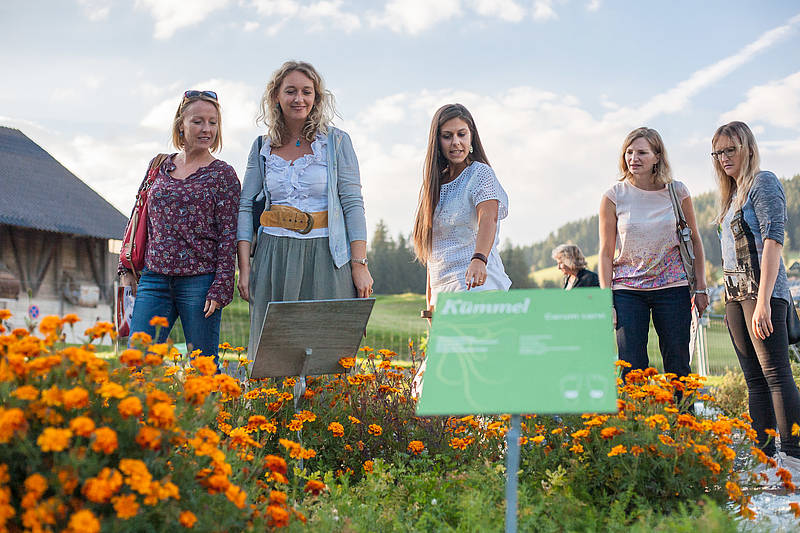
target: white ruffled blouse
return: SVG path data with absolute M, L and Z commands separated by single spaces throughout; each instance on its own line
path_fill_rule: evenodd
M 291 162 L 271 153 L 271 145 L 265 142 L 260 154 L 265 160 L 266 175 L 264 187 L 269 193 L 272 205 L 288 205 L 307 212 L 327 211 L 328 207 L 327 168 L 327 137 L 318 133 L 311 144 L 312 154 L 306 154 Z M 262 227 L 261 231 L 273 235 L 305 239 L 309 238 L 328 237 L 329 233 L 328 228 L 315 228 L 305 235 L 289 229 L 276 227 Z

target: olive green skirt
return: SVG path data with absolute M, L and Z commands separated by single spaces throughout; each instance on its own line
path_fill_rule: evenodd
M 268 302 L 356 298 L 357 293 L 353 283 L 350 264 L 347 263 L 340 268 L 335 267 L 329 247 L 329 241 L 327 237 L 304 239 L 271 235 L 260 232 L 251 262 L 250 285 L 250 332 L 248 350 L 250 359 L 254 358 L 263 326 Z

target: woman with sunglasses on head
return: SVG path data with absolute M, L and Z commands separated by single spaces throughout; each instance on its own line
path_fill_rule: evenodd
M 758 444 L 768 456 L 776 455 L 775 440 L 766 434 L 766 430 L 777 427 L 781 438 L 781 452 L 778 457 L 779 463 L 800 478 L 800 437 L 792 433 L 792 424 L 800 424 L 800 395 L 793 379 L 788 351 L 787 312 L 794 312 L 788 307 L 793 305 L 784 264 L 781 255 L 787 218 L 786 201 L 782 185 L 773 172 L 760 170 L 759 151 L 751 129 L 744 122 L 732 122 L 718 128 L 712 139 L 712 153 L 720 194 L 720 211 L 718 216 L 726 294 L 726 321 L 734 347 L 746 380 L 749 396 L 749 412 L 758 436 Z
M 149 323 L 154 316 L 166 317 L 169 326 L 160 328 L 158 342 L 165 341 L 176 318 L 180 317 L 188 348 L 200 351 L 201 355 L 217 358 L 222 308 L 231 302 L 233 291 L 235 241 L 240 184 L 234 168 L 211 154 L 221 148 L 221 111 L 216 92 L 191 90 L 185 92 L 175 114 L 172 126 L 172 143 L 180 151 L 150 163 L 158 167 L 149 191 L 147 226 L 148 237 L 145 255 L 145 266 L 137 283 L 136 275 L 120 263 L 121 284 L 136 287 L 136 297 L 131 324 L 131 332 L 145 332 L 153 337 L 156 328 Z
M 508 215 L 508 198 L 489 164 L 472 116 L 462 104 L 449 104 L 438 109 L 432 119 L 419 199 L 413 231 L 414 248 L 418 260 L 427 266 L 426 302 L 429 316 L 434 309 L 440 293 L 473 290 L 508 290 L 511 282 L 505 271 L 498 251 L 499 237 L 499 221 Z
M 323 80 L 313 66 L 304 62 L 288 61 L 272 74 L 263 95 L 259 120 L 267 126 L 267 134 L 256 138 L 251 148 L 244 179 L 239 209 L 238 241 L 239 291 L 242 298 L 250 302 L 250 321 L 249 353 L 254 357 L 258 346 L 267 305 L 271 301 L 365 298 L 371 296 L 373 281 L 367 266 L 366 249 L 367 228 L 357 160 L 349 135 L 330 124 L 335 113 L 333 96 L 324 86 Z M 253 209 L 260 201 L 264 202 L 263 209 Z
M 623 143 L 619 159 L 619 182 L 603 194 L 599 214 L 599 257 L 598 264 L 600 287 L 612 289 L 616 323 L 616 334 L 619 358 L 631 364 L 635 370 L 650 367 L 647 346 L 651 316 L 658 338 L 665 371 L 681 377 L 690 374 L 690 331 L 693 305 L 700 316 L 708 305 L 704 266 L 704 255 L 690 195 L 685 185 L 673 179 L 664 143 L 656 130 L 642 126 L 629 133 Z M 672 183 L 689 227 L 695 256 L 696 289 L 692 295 L 680 253 L 676 227 L 676 216 L 667 185 Z

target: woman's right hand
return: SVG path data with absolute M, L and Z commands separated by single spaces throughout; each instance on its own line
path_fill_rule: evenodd
M 237 286 L 240 295 L 243 300 L 249 302 L 249 279 L 250 271 L 249 264 L 247 268 L 241 268 L 240 264 L 240 268 Z
M 758 338 L 764 340 L 773 333 L 773 327 L 771 319 L 771 309 L 768 303 L 764 302 L 761 298 L 758 298 L 752 317 L 751 325 L 751 329 Z
M 126 286 L 131 287 L 131 292 L 134 297 L 136 296 L 137 286 L 137 282 L 135 277 L 132 272 L 124 272 L 120 277 L 120 282 L 122 286 Z

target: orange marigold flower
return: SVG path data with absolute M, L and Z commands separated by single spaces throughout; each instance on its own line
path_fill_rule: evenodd
M 15 397 L 21 400 L 29 401 L 37 399 L 39 394 L 39 390 L 35 387 L 31 385 L 25 385 L 20 387 L 19 387 L 10 394 Z
M 140 399 L 135 396 L 130 396 L 119 402 L 118 411 L 123 418 L 127 418 L 132 416 L 139 417 L 143 411 L 143 407 Z
M 42 392 L 42 400 L 46 405 L 51 406 L 58 406 L 62 405 L 62 400 L 63 392 L 56 386 L 54 385 Z
M 125 494 L 127 495 L 116 496 L 111 499 L 118 518 L 125 520 L 134 517 L 138 513 L 139 505 L 136 500 L 136 494 Z
M 27 423 L 24 412 L 18 408 L 4 409 L 0 406 L 0 443 L 8 443 L 15 433 L 23 433 L 27 427 Z
M 51 451 L 56 452 L 62 451 L 68 447 L 72 436 L 72 431 L 68 429 L 62 429 L 51 427 L 45 428 L 37 439 L 37 443 L 42 450 L 42 451 L 47 452 Z
M 98 453 L 103 453 L 107 455 L 113 453 L 118 447 L 118 440 L 116 431 L 108 427 L 102 427 L 95 430 L 94 434 L 95 438 L 91 446 L 94 451 Z
M 169 323 L 167 319 L 167 318 L 159 316 L 154 316 L 149 322 L 150 326 L 161 327 L 169 327 Z
M 8 309 L 0 309 L 0 321 L 9 320 L 7 319 L 11 318 L 12 314 Z
M 422 441 L 415 440 L 408 443 L 407 448 L 408 452 L 416 455 L 421 454 L 425 447 Z
M 327 430 L 331 431 L 334 437 L 341 437 L 344 435 L 344 431 L 343 427 L 340 423 L 336 422 L 331 422 L 328 426 Z
M 469 437 L 461 438 L 455 437 L 451 439 L 449 445 L 451 448 L 456 449 L 465 450 L 468 446 L 474 442 L 474 437 Z
M 790 509 L 793 513 L 795 517 L 796 518 L 800 518 L 800 503 L 794 502 L 790 502 L 789 505 Z
M 246 494 L 241 488 L 236 485 L 231 484 L 225 491 L 225 495 L 237 508 L 242 509 L 245 507 L 246 498 Z
M 80 319 L 76 314 L 72 313 L 65 315 L 62 320 L 62 323 L 64 323 L 72 325 L 79 321 L 80 321 Z
M 39 325 L 39 331 L 45 335 L 52 334 L 56 333 L 62 326 L 62 321 L 60 317 L 54 315 L 50 315 L 42 318 L 42 319 Z
M 213 376 L 215 385 L 218 391 L 229 396 L 236 398 L 240 396 L 242 391 L 236 379 L 231 376 L 224 374 L 217 374 Z
M 83 509 L 78 511 L 71 515 L 68 526 L 74 533 L 98 533 L 100 530 L 100 522 L 90 510 Z
M 368 432 L 373 435 L 375 436 L 379 436 L 383 433 L 382 427 L 376 424 L 370 424 L 368 427 Z
M 612 448 L 610 452 L 608 452 L 607 456 L 609 457 L 613 457 L 619 455 L 621 455 L 627 453 L 627 448 L 623 445 L 617 445 Z
M 311 493 L 315 495 L 319 495 L 323 491 L 326 489 L 326 485 L 322 482 L 317 480 L 312 479 L 307 482 L 304 488 L 304 492 Z
M 69 426 L 75 435 L 86 437 L 90 436 L 94 431 L 96 426 L 94 422 L 91 418 L 84 416 L 80 416 L 71 420 Z
M 584 448 L 581 443 L 577 443 L 570 447 L 570 451 L 577 454 L 579 453 L 583 453 L 584 452 Z
M 635 456 L 637 456 L 644 452 L 643 448 L 637 445 L 635 445 L 630 448 L 630 453 Z
M 773 439 L 778 437 L 778 433 L 772 428 L 765 428 L 764 431 L 767 435 L 773 438 Z
M 24 483 L 24 486 L 27 491 L 36 495 L 37 499 L 38 498 L 45 493 L 48 487 L 48 483 L 46 479 L 42 474 L 34 473 L 27 478 Z
M 288 525 L 289 513 L 281 505 L 272 504 L 267 506 L 266 513 L 269 518 L 269 524 L 271 527 L 278 528 L 286 527 Z
M 143 359 L 143 354 L 141 350 L 131 348 L 123 351 L 120 355 L 120 362 L 125 365 L 129 367 L 134 367 L 141 366 Z
M 190 511 L 186 510 L 180 513 L 179 519 L 179 523 L 183 526 L 190 529 L 195 525 L 197 521 L 197 517 Z
M 545 437 L 541 435 L 537 435 L 530 439 L 534 444 L 541 444 L 545 439 Z
M 349 421 L 353 424 L 361 424 L 361 421 L 355 417 L 351 416 L 348 416 Z
M 602 429 L 600 433 L 603 439 L 610 439 L 625 432 L 624 429 L 611 426 Z
M 338 359 L 338 364 L 344 368 L 353 368 L 355 364 L 355 358 L 353 357 L 347 357 L 343 358 Z
M 136 332 L 131 335 L 130 340 L 132 344 L 149 345 L 152 343 L 152 337 L 148 334 L 144 332 Z
M 738 501 L 743 495 L 740 487 L 736 483 L 732 481 L 728 481 L 725 486 L 728 493 L 730 499 L 734 501 Z
M 89 394 L 87 390 L 82 387 L 78 386 L 71 389 L 64 391 L 62 397 L 64 407 L 68 409 L 82 409 L 88 406 L 89 402 Z
M 374 469 L 374 462 L 370 460 L 368 460 L 363 463 L 363 468 L 366 474 L 367 473 L 372 473 Z
M 161 431 L 157 428 L 146 426 L 142 426 L 139 430 L 135 439 L 135 442 L 142 448 L 155 450 L 159 448 L 161 443 Z
M 266 455 L 264 460 L 266 468 L 273 472 L 276 472 L 282 474 L 287 474 L 287 463 L 281 456 L 271 455 Z
M 614 364 L 615 366 L 625 368 L 630 368 L 632 367 L 631 363 L 628 362 L 623 360 L 617 360 Z
M 205 356 L 203 357 L 196 357 L 191 361 L 191 365 L 202 375 L 207 376 L 212 376 L 219 372 L 213 356 Z
M 98 388 L 97 393 L 106 399 L 111 398 L 121 399 L 125 398 L 128 394 L 124 387 L 116 383 L 110 381 L 106 381 Z
M 281 491 L 271 490 L 269 498 L 270 503 L 282 505 L 286 503 L 287 499 L 287 494 Z
M 158 402 L 152 406 L 148 414 L 148 419 L 156 427 L 168 428 L 174 425 L 175 421 L 175 406 L 169 403 L 163 402 Z

